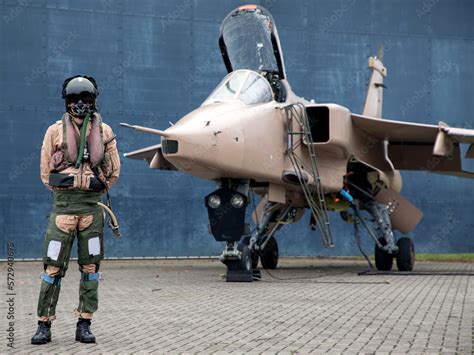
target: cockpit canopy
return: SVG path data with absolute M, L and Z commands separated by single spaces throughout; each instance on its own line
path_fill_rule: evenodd
M 273 100 L 273 94 L 271 86 L 263 76 L 251 70 L 236 70 L 226 76 L 206 100 L 203 104 L 204 105 L 211 103 L 225 101 L 233 99 L 237 99 L 247 105 L 252 105 L 270 102 Z
M 248 69 L 260 72 L 271 72 L 278 76 L 279 79 L 285 79 L 285 72 L 282 54 L 277 29 L 271 14 L 261 6 L 253 5 L 245 5 L 236 9 L 229 13 L 222 23 L 220 30 L 219 45 L 228 73 L 240 69 Z

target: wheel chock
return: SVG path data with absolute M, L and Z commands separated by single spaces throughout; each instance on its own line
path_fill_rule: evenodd
M 226 282 L 252 282 L 253 280 L 253 273 L 245 270 L 227 270 L 226 278 Z

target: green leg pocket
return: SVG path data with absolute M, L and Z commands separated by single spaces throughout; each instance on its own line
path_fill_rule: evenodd
M 93 313 L 97 310 L 98 306 L 98 281 L 86 280 L 80 280 L 79 300 L 79 304 L 78 311 L 82 313 Z
M 103 259 L 104 255 L 103 229 L 102 218 L 102 214 L 100 211 L 93 214 L 93 221 L 91 225 L 87 229 L 78 232 L 78 262 L 80 265 L 97 264 Z
M 55 315 L 56 310 L 56 306 L 58 301 L 60 290 L 60 285 L 51 284 L 43 280 L 41 284 L 40 292 L 37 311 L 38 317 L 50 317 Z
M 52 213 L 49 218 L 49 221 L 43 247 L 43 260 L 44 264 L 60 267 L 65 271 L 67 269 L 72 246 L 74 238 L 74 233 L 69 234 L 62 231 L 57 227 L 55 220 L 57 214 Z

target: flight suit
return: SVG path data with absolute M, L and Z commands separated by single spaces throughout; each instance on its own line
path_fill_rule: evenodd
M 79 318 L 91 319 L 98 306 L 98 287 L 100 262 L 104 255 L 103 228 L 103 213 L 97 202 L 102 201 L 102 193 L 113 185 L 120 175 L 120 162 L 115 139 L 112 129 L 104 123 L 98 113 L 94 113 L 87 125 L 85 134 L 88 150 L 81 161 L 77 161 L 81 131 L 80 122 L 66 112 L 62 119 L 49 127 L 45 135 L 41 152 L 41 178 L 44 185 L 53 192 L 53 206 L 49 218 L 43 249 L 43 260 L 45 272 L 43 272 L 37 312 L 40 321 L 49 321 L 56 318 L 56 310 L 62 279 L 67 271 L 73 243 L 77 237 L 79 270 L 81 274 L 79 293 L 79 302 L 76 312 Z

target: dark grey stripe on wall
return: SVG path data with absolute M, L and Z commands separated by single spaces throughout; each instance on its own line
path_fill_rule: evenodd
M 164 129 L 201 103 L 225 74 L 225 68 L 219 54 L 217 40 L 220 22 L 229 11 L 245 2 L 237 1 L 174 0 L 162 1 L 60 1 L 0 0 L 0 114 L 2 125 L 0 141 L 1 258 L 5 258 L 7 241 L 14 241 L 17 258 L 39 258 L 51 200 L 50 194 L 39 181 L 39 152 L 45 129 L 62 115 L 63 105 L 60 95 L 62 81 L 69 76 L 80 73 L 95 76 L 101 91 L 99 102 L 102 114 L 118 136 L 120 153 L 156 143 L 157 137 L 121 130 L 117 124 L 124 121 Z M 355 112 L 361 112 L 368 78 L 367 57 L 376 53 L 379 43 L 385 46 L 384 62 L 388 69 L 384 102 L 384 117 L 430 123 L 445 121 L 455 126 L 473 128 L 474 96 L 474 28 L 473 24 L 474 2 L 449 0 L 399 1 L 352 0 L 344 1 L 295 1 L 268 0 L 258 2 L 271 11 L 278 25 L 290 83 L 296 93 L 319 102 L 334 102 L 348 107 Z M 142 162 L 123 160 L 122 177 L 112 191 L 114 203 L 123 228 L 124 239 L 116 240 L 108 233 L 106 240 L 107 255 L 112 257 L 135 256 L 213 255 L 220 253 L 221 247 L 208 233 L 203 197 L 214 189 L 214 184 L 177 173 L 152 171 Z M 473 181 L 422 173 L 404 173 L 404 194 L 424 211 L 426 217 L 413 234 L 418 252 L 474 252 Z M 285 255 L 357 255 L 351 227 L 334 215 L 332 219 L 337 247 L 331 250 L 324 250 L 317 234 L 309 230 L 307 218 L 295 226 L 287 226 L 279 232 L 280 248 Z M 367 242 L 364 247 L 370 252 L 373 247 Z

